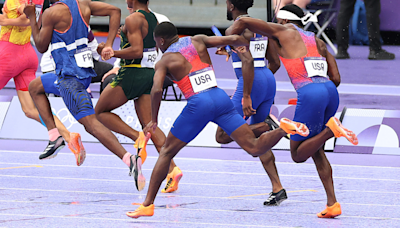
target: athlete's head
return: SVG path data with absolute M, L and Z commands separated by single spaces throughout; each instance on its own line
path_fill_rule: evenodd
M 128 10 L 131 8 L 135 7 L 133 6 L 135 2 L 141 4 L 149 5 L 148 4 L 149 0 L 126 0 L 127 6 L 128 6 Z
M 178 33 L 176 28 L 172 23 L 168 22 L 163 22 L 161 23 L 155 27 L 154 32 L 154 39 L 156 43 L 156 46 L 161 49 L 162 52 L 166 52 L 164 51 L 171 45 L 172 41 L 178 38 Z
M 254 0 L 226 0 L 227 6 L 227 19 L 231 21 L 232 19 L 233 21 L 232 11 L 237 10 L 241 12 L 246 13 L 249 8 L 253 6 L 253 4 Z
M 305 15 L 302 9 L 296 5 L 294 4 L 290 4 L 285 6 L 280 9 L 277 15 L 277 20 L 279 24 L 281 24 L 292 23 L 302 27 L 303 25 L 302 21 L 301 20 Z

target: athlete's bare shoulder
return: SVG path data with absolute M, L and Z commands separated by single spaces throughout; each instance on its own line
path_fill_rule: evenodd
M 177 52 L 167 52 L 169 53 L 164 53 L 164 54 L 161 59 L 157 64 L 162 64 L 158 67 L 164 67 L 167 69 L 167 73 L 175 80 L 181 80 L 190 71 L 191 65 L 189 62 L 187 62 L 185 58 L 181 53 Z
M 53 28 L 57 30 L 63 31 L 69 27 L 70 25 L 70 17 L 71 17 L 69 9 L 63 4 L 56 4 L 44 11 L 42 17 L 42 23 L 44 24 L 53 25 Z
M 168 53 L 164 53 L 161 59 L 157 64 L 160 63 L 162 64 L 160 65 L 171 66 L 172 63 L 174 63 L 180 59 L 181 54 L 178 52 L 166 52 Z
M 201 34 L 197 34 L 199 35 L 192 36 L 191 39 L 192 41 L 201 42 L 205 42 L 203 40 L 208 36 Z
M 143 16 L 145 15 L 137 11 L 135 12 L 134 12 L 128 16 L 127 16 L 125 20 L 127 21 L 127 20 L 131 21 L 133 20 L 137 20 L 141 21 L 142 20 L 146 20 L 145 16 Z

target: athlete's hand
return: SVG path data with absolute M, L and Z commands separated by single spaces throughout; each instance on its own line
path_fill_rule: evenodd
M 114 56 L 114 52 L 112 47 L 104 47 L 101 52 L 102 59 L 104 60 L 108 60 Z
M 157 122 L 150 121 L 147 125 L 143 130 L 143 131 L 146 135 L 148 132 L 152 133 L 156 130 L 157 126 Z
M 236 52 L 242 53 L 246 53 L 247 51 L 247 47 L 245 46 L 238 46 L 240 47 L 235 47 L 234 50 Z
M 226 61 L 228 61 L 230 56 L 230 54 L 226 51 L 224 47 L 219 47 L 216 52 L 217 55 L 226 55 L 227 57 L 226 56 Z
M 256 114 L 256 109 L 255 111 L 252 107 L 252 102 L 251 97 L 243 97 L 242 100 L 242 104 L 243 112 L 244 116 L 249 117 L 255 114 Z
M 109 76 L 113 74 L 118 75 L 118 70 L 119 72 L 120 67 L 116 67 L 112 69 L 105 74 L 103 76 L 101 82 L 105 82 L 103 81 Z
M 99 55 L 101 55 L 103 48 L 104 50 L 105 44 L 104 42 L 100 42 L 102 43 L 98 44 L 97 51 Z
M 24 10 L 23 8 L 23 13 L 25 14 L 28 19 L 33 18 L 35 19 L 36 18 L 35 5 L 36 4 L 31 3 L 33 4 L 29 4 L 25 5 Z

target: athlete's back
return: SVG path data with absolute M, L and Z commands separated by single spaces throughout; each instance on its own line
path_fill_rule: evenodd
M 54 25 L 54 29 L 62 32 L 66 30 L 71 26 L 71 22 L 73 23 L 75 22 L 71 20 L 71 15 L 69 9 L 66 5 L 62 3 L 63 4 L 56 4 L 44 12 L 52 19 L 57 19 L 55 24 Z M 85 0 L 78 0 L 78 3 L 82 17 L 86 24 L 89 24 L 91 12 L 90 10 L 89 1 Z
M 192 72 L 212 65 L 210 57 L 206 46 L 204 42 L 200 37 L 202 35 L 197 35 L 197 36 L 181 38 L 178 42 L 172 45 L 165 53 L 165 57 L 168 62 L 168 71 L 173 77 L 174 81 L 179 81 Z

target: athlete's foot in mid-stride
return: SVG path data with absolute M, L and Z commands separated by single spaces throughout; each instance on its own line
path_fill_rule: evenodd
M 335 117 L 331 117 L 327 123 L 326 126 L 333 132 L 335 137 L 337 138 L 341 137 L 345 137 L 348 141 L 354 145 L 358 145 L 358 139 L 355 133 L 352 131 L 346 128 L 341 124 L 340 120 Z
M 146 180 L 142 172 L 142 167 L 141 169 L 142 164 L 142 160 L 140 156 L 136 155 L 131 155 L 130 158 L 129 175 L 134 177 L 135 183 L 135 185 L 138 191 L 142 191 L 145 186 L 146 182 Z
M 270 193 L 269 197 L 264 203 L 265 206 L 279 206 L 281 202 L 282 202 L 287 199 L 287 195 L 285 189 L 283 189 L 278 192 L 275 193 L 273 192 Z
M 78 166 L 82 165 L 85 160 L 86 156 L 86 152 L 84 148 L 82 143 L 80 134 L 78 133 L 70 133 L 70 141 L 68 144 L 69 149 L 74 153 L 76 159 L 77 165 Z
M 338 216 L 342 213 L 340 204 L 337 201 L 335 204 L 329 207 L 327 205 L 326 209 L 316 215 L 320 218 L 333 218 Z
M 274 115 L 270 114 L 269 114 L 264 121 L 266 123 L 267 123 L 270 129 L 270 131 L 274 130 L 280 127 L 280 123 L 276 117 Z M 290 139 L 290 134 L 288 134 L 284 136 L 285 138 Z
M 136 140 L 134 146 L 137 150 L 137 155 L 141 157 L 142 163 L 142 165 L 145 161 L 147 157 L 146 147 L 149 139 L 151 138 L 151 134 L 148 132 L 145 136 L 144 132 L 139 132 L 139 136 Z
M 280 122 L 280 128 L 284 130 L 287 134 L 291 134 L 292 135 L 297 134 L 301 136 L 305 137 L 309 135 L 309 130 L 307 126 L 305 124 L 297 122 L 290 120 L 287 118 L 282 118 Z
M 55 140 L 53 141 L 49 141 L 49 142 L 43 153 L 39 156 L 39 159 L 50 159 L 56 157 L 58 153 L 65 145 L 65 143 L 61 135 Z
M 153 216 L 154 212 L 154 204 L 152 204 L 146 207 L 142 204 L 134 211 L 128 212 L 125 214 L 129 217 L 134 218 L 138 218 L 144 216 Z
M 172 172 L 168 174 L 166 179 L 167 181 L 166 187 L 161 190 L 162 193 L 171 193 L 177 190 L 178 190 L 178 186 L 179 182 L 183 175 L 182 171 L 178 168 L 180 167 L 175 166 Z

